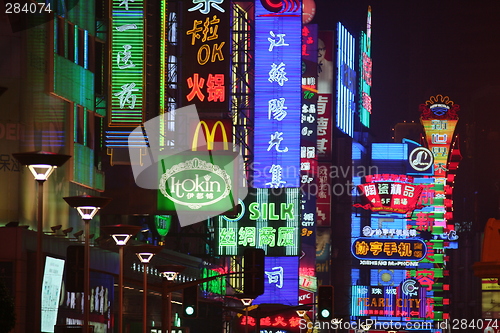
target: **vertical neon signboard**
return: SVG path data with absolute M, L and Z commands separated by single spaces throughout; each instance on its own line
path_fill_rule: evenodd
M 338 45 L 337 54 L 337 100 L 336 125 L 341 131 L 352 137 L 354 129 L 354 115 L 356 108 L 355 104 L 356 84 L 356 74 L 354 65 L 355 45 L 355 39 L 340 22 L 337 25 L 337 41 Z
M 183 63 L 183 76 L 181 80 L 183 89 L 182 96 L 183 105 L 196 104 L 198 110 L 205 112 L 228 112 L 229 106 L 230 32 L 230 0 L 206 1 L 193 1 L 187 1 L 183 15 L 186 23 L 185 31 L 182 35 Z
M 295 4 L 276 12 L 272 12 L 263 7 L 262 1 L 256 1 L 255 6 L 255 112 L 254 125 L 256 129 L 254 136 L 254 180 L 253 187 L 262 188 L 299 187 L 300 167 L 301 97 L 301 1 L 295 1 Z
M 110 126 L 127 126 L 134 127 L 140 125 L 143 121 L 144 71 L 144 4 L 142 0 L 114 0 L 112 3 L 112 22 L 111 73 L 111 107 Z
M 371 93 L 372 79 L 372 69 L 371 46 L 371 6 L 368 7 L 367 24 L 367 32 L 361 32 L 361 37 L 360 46 L 361 52 L 359 62 L 360 60 L 360 70 L 362 76 L 360 82 L 360 97 L 359 110 L 360 120 L 363 125 L 370 128 L 370 117 L 372 109 Z

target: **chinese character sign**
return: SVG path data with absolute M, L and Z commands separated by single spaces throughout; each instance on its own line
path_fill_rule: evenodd
M 186 29 L 181 35 L 183 54 L 183 76 L 180 80 L 182 88 L 182 101 L 183 105 L 195 104 L 201 112 L 227 112 L 229 103 L 230 41 L 230 0 L 188 0 L 184 13 Z
M 399 239 L 387 239 L 365 238 L 357 238 L 352 244 L 351 251 L 355 258 L 362 259 L 391 260 L 418 261 L 424 259 L 427 253 L 427 247 L 425 243 L 418 239 L 407 239 L 403 240 Z
M 366 208 L 375 211 L 384 211 L 404 214 L 415 209 L 420 195 L 423 189 L 423 185 L 417 185 L 399 182 L 374 182 L 357 185 L 364 198 L 369 202 Z
M 298 295 L 299 257 L 265 257 L 264 282 L 264 293 L 253 301 L 252 304 L 272 303 L 291 304 L 296 304 L 298 300 Z
M 300 181 L 301 97 L 301 52 L 302 48 L 301 35 L 302 28 L 301 17 L 301 9 L 294 12 L 278 13 L 270 12 L 264 8 L 261 2 L 257 1 L 255 5 L 255 114 L 254 123 L 256 130 L 254 134 L 254 187 L 263 188 L 292 187 L 299 187 Z
M 250 188 L 248 196 L 243 200 L 239 200 L 239 211 L 235 216 L 221 215 L 216 219 L 215 236 L 217 244 L 216 255 L 242 255 L 246 248 L 263 248 L 267 256 L 297 256 L 299 252 L 299 223 L 300 219 L 299 208 L 300 188 L 276 189 L 260 189 Z
M 110 124 L 114 126 L 130 126 L 134 127 L 143 123 L 144 69 L 144 5 L 142 0 L 128 1 L 130 0 L 113 0 L 112 5 L 111 60 L 111 111 Z

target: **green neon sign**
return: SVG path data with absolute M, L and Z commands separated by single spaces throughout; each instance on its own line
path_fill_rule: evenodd
M 118 0 L 114 0 L 112 6 L 111 79 L 111 114 L 110 121 L 112 125 L 139 126 L 143 121 L 144 69 L 144 4 L 143 0 L 128 1 Z

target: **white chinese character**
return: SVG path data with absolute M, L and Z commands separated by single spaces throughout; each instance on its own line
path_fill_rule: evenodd
M 212 7 L 218 10 L 223 13 L 226 11 L 221 7 L 217 4 L 220 4 L 224 2 L 224 0 L 192 0 L 192 3 L 197 5 L 187 10 L 189 11 L 193 11 L 198 10 L 203 7 L 204 8 L 200 10 L 201 13 L 207 15 L 210 11 L 210 7 Z
M 120 109 L 123 109 L 126 103 L 130 103 L 129 107 L 130 109 L 134 109 L 137 96 L 133 95 L 132 92 L 137 91 L 139 91 L 139 89 L 134 89 L 136 85 L 133 81 L 132 83 L 121 86 L 122 91 L 114 94 L 114 96 L 118 97 L 120 101 Z
M 277 132 L 277 131 L 273 134 L 271 134 L 271 138 L 269 142 L 268 141 L 269 145 L 267 151 L 270 151 L 273 146 L 275 146 L 276 151 L 281 152 L 286 152 L 288 151 L 288 147 L 283 148 L 285 149 L 280 149 L 280 147 L 281 141 L 285 138 L 282 138 L 283 132 Z
M 317 140 L 317 148 L 318 154 L 325 154 L 326 152 L 327 146 L 326 148 L 326 143 L 328 143 L 328 139 L 324 138 L 322 138 Z
M 288 77 L 287 79 L 285 69 L 285 64 L 282 62 L 278 65 L 277 66 L 274 62 L 271 66 L 272 67 L 270 71 L 269 72 L 269 76 L 268 81 L 272 83 L 273 82 L 277 82 L 280 86 L 284 86 L 284 82 L 288 81 Z
M 317 120 L 317 134 L 321 136 L 322 136 L 327 134 L 328 122 L 329 119 L 325 117 L 319 117 Z
M 122 1 L 119 5 L 120 8 L 123 5 L 125 5 L 125 9 L 128 11 L 129 10 L 128 6 L 129 2 L 135 2 L 135 0 L 122 0 Z
M 309 158 L 315 158 L 315 147 L 307 147 L 307 153 L 306 157 Z
M 265 271 L 266 276 L 267 275 L 269 284 L 276 284 L 276 287 L 281 289 L 283 286 L 283 276 L 284 272 L 283 271 L 283 267 L 274 267 L 273 266 L 272 271 Z
M 324 96 L 318 96 L 317 104 L 318 110 L 318 115 L 322 115 L 325 114 L 326 110 L 327 103 L 328 101 L 328 97 Z
M 120 33 L 121 32 L 132 29 L 137 29 L 137 25 L 135 24 L 126 24 L 119 27 L 116 27 L 116 31 L 117 29 Z
M 395 195 L 393 194 L 397 194 L 401 195 L 402 188 L 401 184 L 396 184 L 392 183 L 391 186 L 390 194 Z
M 270 31 L 270 35 L 273 37 L 268 37 L 268 41 L 270 42 L 269 50 L 270 52 L 272 51 L 274 47 L 283 46 L 289 46 L 289 44 L 285 44 L 284 40 L 284 36 L 285 38 L 286 34 L 276 34 L 272 31 Z M 279 38 L 276 42 L 275 38 L 277 37 Z
M 117 53 L 117 65 L 120 69 L 124 69 L 128 68 L 135 67 L 135 64 L 130 60 L 131 56 L 131 52 L 130 50 L 133 46 L 128 44 L 127 45 L 123 45 L 124 50 Z M 123 63 L 122 65 L 120 64 Z
M 272 174 L 271 178 L 271 182 L 266 183 L 266 185 L 268 185 L 272 188 L 278 188 L 283 186 L 283 184 L 287 184 L 285 183 L 287 182 L 282 180 L 282 166 L 273 164 L 269 172 Z
M 377 194 L 375 185 L 373 184 L 369 185 L 365 185 L 364 187 L 364 191 L 366 196 L 375 195 Z
M 268 105 L 268 119 L 271 119 L 271 117 L 275 120 L 281 121 L 281 120 L 285 118 L 287 114 L 286 110 L 287 108 L 288 107 L 284 106 L 285 100 L 285 98 L 280 98 L 278 99 L 273 99 L 269 100 Z

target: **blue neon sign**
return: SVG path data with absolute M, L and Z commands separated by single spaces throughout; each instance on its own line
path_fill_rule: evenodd
M 301 10 L 297 8 L 292 12 L 282 12 L 276 13 L 270 12 L 263 7 L 259 0 L 255 4 L 255 32 L 256 36 L 255 47 L 255 86 L 254 180 L 252 187 L 260 188 L 299 187 L 300 173 L 301 80 Z
M 336 124 L 339 129 L 348 135 L 352 137 L 354 129 L 354 115 L 356 108 L 355 100 L 356 90 L 356 73 L 354 64 L 355 54 L 355 39 L 340 22 L 337 25 L 337 38 L 338 42 L 337 59 L 337 101 Z

